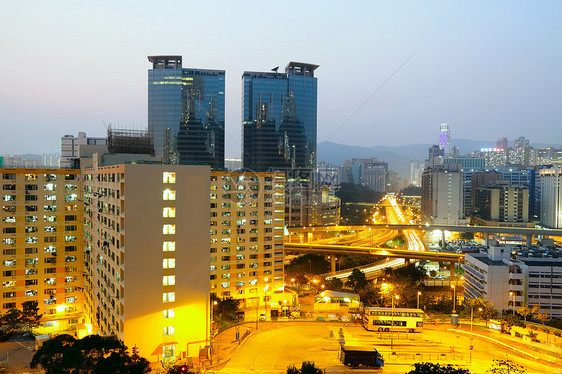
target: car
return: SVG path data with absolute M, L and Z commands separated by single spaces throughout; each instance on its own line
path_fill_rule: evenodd
M 266 321 L 266 315 L 265 313 L 261 313 L 259 319 L 261 321 Z

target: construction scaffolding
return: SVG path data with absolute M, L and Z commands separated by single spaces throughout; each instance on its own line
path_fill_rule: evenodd
M 154 134 L 147 130 L 125 129 L 113 129 L 110 124 L 107 129 L 108 149 L 109 153 L 118 154 L 118 153 L 125 154 L 147 154 L 153 156 L 155 155 L 154 144 Z

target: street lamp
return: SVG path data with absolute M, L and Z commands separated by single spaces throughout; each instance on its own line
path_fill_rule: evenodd
M 453 290 L 453 307 L 452 314 L 456 314 L 456 309 L 455 311 L 456 305 L 456 290 L 455 285 L 451 285 L 451 287 Z
M 510 291 L 508 295 L 513 297 L 512 304 L 512 311 L 513 313 L 511 314 L 515 314 L 515 293 L 514 291 Z
M 419 290 L 417 293 L 417 309 L 421 308 L 420 307 L 420 297 L 421 293 Z
M 395 295 L 394 298 L 390 299 L 392 300 L 391 309 L 391 327 L 390 331 L 391 335 L 391 349 L 393 349 L 393 338 L 394 320 L 394 299 L 399 300 L 399 295 Z

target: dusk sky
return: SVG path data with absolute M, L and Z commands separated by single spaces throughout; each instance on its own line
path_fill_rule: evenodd
M 0 126 L 0 154 L 51 153 L 60 151 L 59 143 L 62 136 L 84 131 L 90 136 L 105 136 L 104 123 L 144 129 L 147 125 L 147 55 L 183 55 L 183 66 L 226 70 L 226 156 L 240 156 L 241 76 L 244 70 L 263 71 L 295 61 L 318 64 L 318 142 L 329 140 L 337 143 L 366 146 L 437 142 L 440 123 L 447 122 L 451 126 L 452 137 L 491 140 L 505 135 L 511 140 L 522 135 L 534 142 L 562 144 L 562 1 L 310 1 L 289 2 L 241 1 L 103 1 L 87 2 L 65 1 L 4 1 L 0 15 Z M 334 135 L 335 131 L 412 55 L 411 59 Z

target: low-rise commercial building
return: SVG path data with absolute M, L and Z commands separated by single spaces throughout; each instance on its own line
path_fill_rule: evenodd
M 465 272 L 464 299 L 481 297 L 492 302 L 495 308 L 499 311 L 538 304 L 540 313 L 547 313 L 551 317 L 562 317 L 562 259 L 554 258 L 514 258 L 511 249 L 506 246 L 490 246 L 487 254 L 483 253 L 466 254 L 463 266 Z

